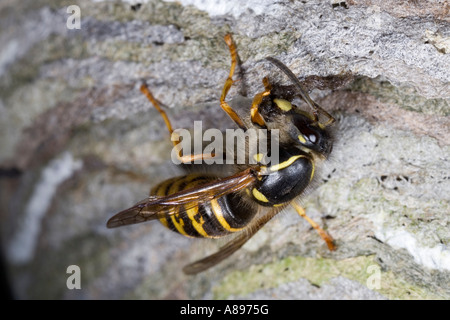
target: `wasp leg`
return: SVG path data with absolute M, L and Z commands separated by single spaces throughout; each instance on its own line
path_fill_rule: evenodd
M 238 59 L 235 45 L 230 34 L 226 34 L 224 39 L 229 48 L 231 56 L 231 63 L 230 72 L 228 77 L 223 88 L 222 93 L 220 99 L 220 104 L 222 108 L 230 117 L 241 129 L 246 130 L 246 126 L 240 118 L 238 114 L 231 108 L 225 100 L 229 90 L 233 83 L 232 79 Z
M 263 118 L 259 112 L 258 113 L 258 108 L 262 101 L 263 97 L 270 95 L 271 89 L 272 88 L 270 83 L 267 77 L 264 77 L 262 82 L 265 88 L 263 92 L 256 94 L 253 100 L 251 110 L 251 121 L 261 126 L 265 126 L 265 122 Z
M 328 247 L 329 250 L 332 251 L 336 249 L 333 238 L 315 222 L 310 218 L 306 215 L 304 208 L 294 202 L 291 203 L 291 204 L 300 216 L 309 222 L 314 229 L 318 232 L 321 237 L 326 243 Z
M 161 107 L 159 103 L 155 98 L 144 82 L 139 89 L 147 98 L 157 110 L 161 115 L 171 136 L 173 145 L 177 152 L 177 157 L 180 162 L 185 164 L 190 163 L 196 160 L 201 160 L 213 158 L 215 157 L 215 154 L 207 154 L 185 155 L 181 155 L 182 152 L 178 134 L 173 130 L 171 123 L 165 111 Z

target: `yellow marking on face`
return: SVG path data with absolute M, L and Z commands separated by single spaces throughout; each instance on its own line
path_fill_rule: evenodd
M 271 166 L 270 169 L 273 173 L 273 171 L 277 171 L 285 168 L 292 164 L 294 162 L 299 158 L 304 157 L 303 155 L 297 155 L 291 157 L 287 160 L 283 162 L 276 165 Z
M 260 153 L 253 155 L 254 160 L 258 162 L 261 162 L 264 156 L 264 154 L 263 153 Z
M 267 198 L 259 191 L 258 191 L 255 187 L 252 191 L 253 196 L 258 200 L 262 202 L 269 202 Z
M 282 99 L 274 99 L 273 101 L 281 110 L 286 112 L 291 110 L 292 109 L 292 105 L 289 101 Z
M 306 143 L 306 140 L 302 134 L 298 135 L 298 138 L 301 143 L 304 144 Z
M 215 216 L 218 221 L 227 231 L 234 232 L 241 230 L 243 228 L 232 228 L 224 218 L 222 209 L 219 204 L 216 198 L 210 201 L 210 202 L 212 210 Z

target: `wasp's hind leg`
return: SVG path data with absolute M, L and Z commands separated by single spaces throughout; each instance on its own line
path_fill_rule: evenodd
M 318 232 L 321 237 L 326 243 L 328 247 L 329 250 L 332 251 L 336 249 L 333 238 L 315 222 L 310 218 L 306 215 L 304 208 L 294 202 L 290 203 L 295 209 L 300 216 L 309 222 L 314 229 Z
M 234 43 L 230 34 L 226 34 L 224 39 L 229 48 L 230 53 L 231 57 L 231 64 L 229 76 L 225 82 L 220 99 L 220 104 L 222 108 L 230 117 L 241 129 L 246 130 L 246 126 L 239 116 L 231 107 L 225 100 L 229 90 L 232 86 L 233 82 L 232 78 L 238 61 L 238 58 L 235 44 Z
M 165 111 L 161 107 L 159 103 L 153 95 L 145 82 L 141 85 L 140 90 L 147 98 L 155 108 L 159 112 L 162 117 L 171 136 L 171 139 L 175 149 L 178 160 L 182 163 L 185 164 L 191 163 L 197 160 L 201 160 L 214 158 L 216 154 L 204 154 L 186 155 L 182 155 L 182 150 L 181 145 L 179 141 L 179 135 L 174 131 L 170 121 Z

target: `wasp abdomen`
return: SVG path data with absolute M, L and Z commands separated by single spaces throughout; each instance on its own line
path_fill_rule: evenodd
M 196 237 L 217 238 L 240 230 L 246 226 L 251 220 L 255 214 L 255 210 L 249 210 L 241 205 L 241 196 L 237 193 L 233 193 L 205 202 L 201 203 L 193 201 L 182 206 L 167 208 L 165 217 L 160 219 L 161 223 L 168 228 L 185 236 Z M 185 175 L 167 180 L 161 183 L 151 190 L 150 195 L 165 196 L 216 180 L 218 177 L 196 174 Z

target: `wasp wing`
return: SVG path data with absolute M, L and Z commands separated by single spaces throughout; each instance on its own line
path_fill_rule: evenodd
M 185 266 L 183 269 L 184 273 L 189 275 L 196 274 L 205 270 L 212 267 L 218 263 L 222 261 L 239 249 L 269 221 L 285 207 L 278 207 L 280 208 L 273 209 L 258 219 L 257 219 L 246 228 L 239 233 L 236 238 L 235 238 L 219 249 L 219 251 L 213 254 L 195 262 Z
M 112 228 L 163 218 L 165 215 L 177 212 L 177 210 L 168 210 L 168 208 L 175 208 L 181 206 L 194 207 L 233 192 L 241 190 L 251 185 L 256 181 L 257 173 L 250 168 L 246 170 L 225 178 L 218 178 L 217 180 L 174 193 L 166 196 L 150 196 L 146 199 L 140 201 L 133 206 L 118 213 L 108 220 L 107 227 Z

